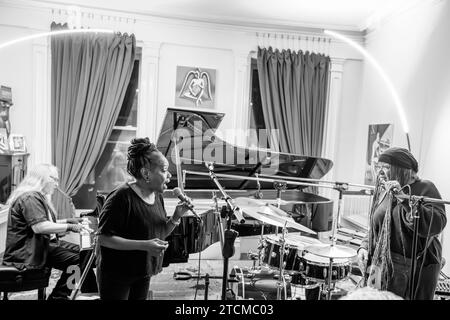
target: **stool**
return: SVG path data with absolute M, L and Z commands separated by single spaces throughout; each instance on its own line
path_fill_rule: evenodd
M 8 266 L 0 265 L 0 290 L 3 294 L 3 300 L 8 300 L 8 292 L 17 292 L 33 290 L 38 290 L 38 300 L 45 300 L 46 298 L 45 290 L 48 285 L 51 272 L 51 268 L 24 270 L 20 270 L 12 266 Z

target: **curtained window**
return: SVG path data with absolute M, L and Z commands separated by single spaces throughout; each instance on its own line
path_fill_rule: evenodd
M 73 197 L 73 202 L 77 208 L 91 208 L 96 202 L 96 195 L 99 194 L 107 195 L 118 186 L 123 183 L 133 179 L 127 172 L 127 150 L 131 140 L 136 137 L 137 127 L 139 83 L 139 79 L 141 56 L 141 48 L 137 47 L 133 70 L 119 114 L 110 136 L 107 141 L 106 145 L 94 170 L 88 177 L 82 186 Z
M 134 66 L 136 50 L 135 39 L 134 35 L 116 33 L 112 34 L 98 33 L 82 33 L 72 34 L 56 35 L 51 38 L 51 66 L 52 70 L 51 101 L 52 162 L 60 170 L 60 188 L 71 197 L 78 191 L 97 165 L 116 124 L 127 91 Z M 70 217 L 73 213 L 65 208 L 66 198 L 57 191 L 52 198 L 58 213 L 58 218 Z M 67 25 L 52 23 L 51 30 L 62 30 L 67 29 Z
M 261 99 L 261 107 L 266 130 L 277 129 L 279 133 L 278 138 L 278 151 L 310 156 L 321 156 L 323 141 L 327 101 L 330 60 L 329 56 L 309 52 L 285 50 L 258 48 L 257 59 L 257 69 Z M 274 149 L 273 142 L 270 149 Z

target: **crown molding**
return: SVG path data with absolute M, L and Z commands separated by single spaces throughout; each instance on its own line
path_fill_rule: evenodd
M 155 12 L 149 13 L 144 13 L 130 10 L 126 11 L 122 11 L 91 6 L 76 6 L 78 12 L 83 15 L 90 16 L 98 16 L 126 21 L 138 22 L 144 25 L 148 24 L 159 23 L 197 28 L 208 28 L 213 30 L 243 32 L 273 32 L 322 35 L 324 29 L 334 30 L 359 36 L 363 36 L 365 34 L 359 30 L 358 26 L 344 25 L 328 25 L 309 23 L 301 23 L 280 19 L 272 19 L 269 21 L 262 19 L 253 19 L 239 20 L 233 17 L 210 15 L 199 16 L 185 15 L 169 15 L 162 13 Z M 69 14 L 74 11 L 74 5 L 66 5 L 50 1 L 10 0 L 3 0 L 0 5 L 5 7 L 36 10 L 39 10 L 47 13 L 51 11 Z
M 404 3 L 393 10 L 388 11 L 377 14 L 372 16 L 368 18 L 364 24 L 360 26 L 360 30 L 365 30 L 366 34 L 366 38 L 370 38 L 373 33 L 382 26 L 387 24 L 391 21 L 400 16 L 412 10 L 422 7 L 432 5 L 436 5 L 441 2 L 449 0 L 411 0 L 405 3 Z

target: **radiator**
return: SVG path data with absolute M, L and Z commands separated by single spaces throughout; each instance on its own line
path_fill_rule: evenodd
M 354 224 L 360 228 L 367 229 L 368 225 L 368 216 L 372 199 L 372 196 L 364 195 L 344 195 L 343 198 L 343 208 L 341 218 L 349 222 Z

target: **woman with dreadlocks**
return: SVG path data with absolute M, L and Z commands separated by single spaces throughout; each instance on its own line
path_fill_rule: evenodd
M 100 298 L 104 300 L 145 300 L 148 294 L 151 276 L 159 273 L 162 269 L 163 255 L 169 244 L 164 240 L 180 222 L 180 218 L 190 209 L 187 205 L 181 204 L 177 206 L 173 215 L 167 219 L 162 192 L 166 189 L 171 176 L 168 170 L 168 161 L 164 156 L 148 138 L 137 138 L 132 140 L 128 150 L 127 172 L 134 177 L 136 181 L 124 183 L 108 195 L 99 217 L 97 265 L 97 277 L 99 288 Z
M 414 295 L 409 298 L 409 286 L 413 238 L 413 221 L 409 200 L 401 200 L 395 196 L 407 194 L 441 199 L 440 193 L 431 181 L 420 179 L 417 174 L 418 170 L 418 163 L 412 154 L 406 149 L 393 147 L 381 154 L 378 160 L 379 171 L 369 218 L 369 232 L 368 237 L 362 244 L 358 251 L 359 262 L 369 273 L 369 285 L 374 285 L 373 280 L 378 289 L 390 291 L 406 299 L 415 299 L 422 300 L 433 299 L 441 267 L 442 249 L 438 236 L 447 224 L 444 205 L 424 203 L 417 208 L 420 216 L 418 233 L 417 257 Z

